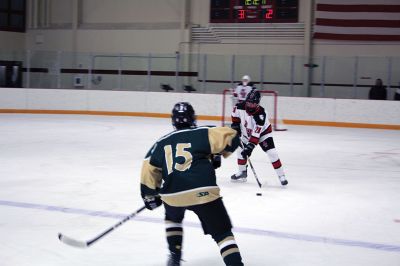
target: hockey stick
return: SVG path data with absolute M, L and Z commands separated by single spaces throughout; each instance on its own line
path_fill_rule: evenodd
M 254 168 L 251 162 L 250 158 L 246 159 L 248 160 L 250 167 L 252 170 L 254 176 L 256 180 L 259 187 L 260 189 L 262 186 L 262 185 L 259 180 Z
M 258 177 L 253 166 L 249 157 L 247 159 L 249 163 L 251 169 L 256 180 L 259 187 L 260 189 L 262 186 L 261 182 L 260 182 Z M 244 144 L 242 140 L 241 139 L 240 143 L 241 148 L 244 148 Z
M 146 207 L 144 206 L 127 216 L 116 224 L 92 239 L 87 241 L 79 241 L 64 235 L 60 233 L 58 235 L 59 240 L 65 244 L 75 247 L 80 248 L 86 248 L 90 246 L 97 241 L 102 238 L 109 233 L 126 222 L 133 218 L 139 213 L 143 211 Z

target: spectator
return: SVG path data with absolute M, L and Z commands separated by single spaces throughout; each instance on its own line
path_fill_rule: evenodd
M 372 86 L 369 92 L 369 99 L 378 100 L 386 100 L 387 98 L 387 90 L 385 86 L 384 87 L 381 79 L 376 79 L 375 84 L 376 85 Z

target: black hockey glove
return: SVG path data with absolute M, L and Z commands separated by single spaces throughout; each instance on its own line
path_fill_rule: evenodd
M 148 195 L 143 197 L 143 200 L 145 204 L 145 207 L 150 210 L 154 210 L 155 209 L 161 205 L 162 205 L 162 201 L 160 196 L 159 195 L 151 196 Z
M 237 131 L 237 135 L 240 136 L 241 136 L 241 130 L 240 123 L 232 123 L 231 126 L 231 128 Z
M 220 154 L 216 154 L 212 156 L 212 164 L 214 169 L 216 169 L 220 167 L 221 167 L 221 156 Z
M 245 159 L 246 159 L 251 156 L 252 152 L 255 147 L 255 144 L 254 144 L 250 142 L 249 142 L 244 148 L 242 152 L 241 153 L 242 157 Z

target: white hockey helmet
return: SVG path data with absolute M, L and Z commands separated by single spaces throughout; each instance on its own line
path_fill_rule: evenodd
M 242 78 L 242 83 L 244 86 L 248 86 L 247 85 L 251 80 L 250 76 L 248 75 L 244 75 Z

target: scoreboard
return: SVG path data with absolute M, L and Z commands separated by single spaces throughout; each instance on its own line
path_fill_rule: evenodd
M 210 13 L 210 22 L 213 23 L 293 23 L 298 22 L 298 0 L 211 0 Z

